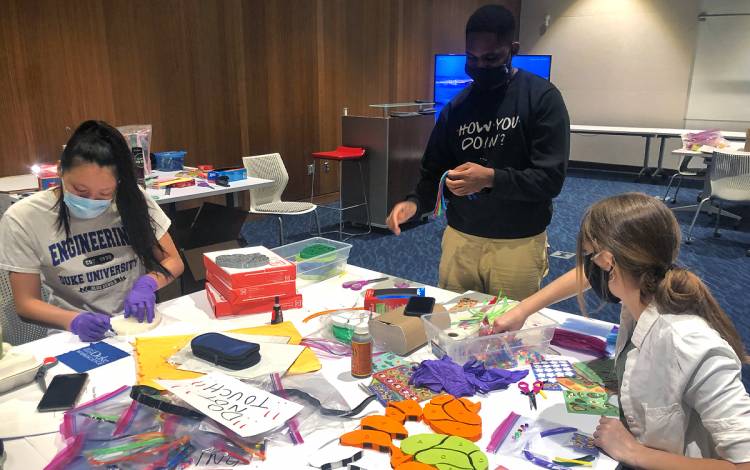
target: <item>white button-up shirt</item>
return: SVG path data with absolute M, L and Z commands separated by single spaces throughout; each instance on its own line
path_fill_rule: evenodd
M 616 361 L 630 338 L 634 346 L 627 355 L 627 360 L 620 389 L 620 402 L 624 416 L 632 433 L 638 441 L 649 447 L 691 457 L 718 458 L 737 463 L 750 462 L 750 398 L 741 381 L 741 363 L 734 351 L 726 341 L 700 317 L 695 315 L 661 315 L 653 302 L 644 311 L 636 323 L 624 305 L 621 311 L 621 324 L 616 347 Z

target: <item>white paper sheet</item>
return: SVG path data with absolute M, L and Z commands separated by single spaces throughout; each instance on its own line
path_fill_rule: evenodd
M 63 418 L 64 412 L 47 412 L 41 413 L 36 410 L 38 400 L 34 401 L 29 401 L 18 399 L 13 399 L 4 403 L 0 410 L 0 439 L 9 439 L 58 432 Z
M 260 434 L 279 427 L 303 409 L 302 405 L 291 402 L 223 374 L 213 373 L 200 378 L 183 380 L 158 380 L 158 383 L 198 410 L 222 425 L 230 429 L 242 437 L 248 437 Z

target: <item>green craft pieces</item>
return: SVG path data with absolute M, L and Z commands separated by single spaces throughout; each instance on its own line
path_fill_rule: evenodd
M 487 470 L 489 465 L 486 455 L 472 442 L 461 437 L 438 434 L 419 434 L 408 437 L 401 442 L 401 451 L 414 456 L 415 461 L 436 467 L 440 470 L 470 469 L 477 470 Z
M 619 408 L 609 402 L 609 395 L 605 393 L 589 392 L 583 392 L 567 390 L 563 391 L 566 406 L 568 413 L 601 415 L 615 417 L 619 416 Z
M 314 258 L 331 252 L 336 248 L 329 245 L 321 244 L 313 244 L 306 247 L 300 251 L 299 256 L 302 260 Z

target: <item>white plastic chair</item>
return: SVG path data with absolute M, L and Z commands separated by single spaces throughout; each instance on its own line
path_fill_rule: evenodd
M 15 305 L 10 284 L 9 273 L 0 269 L 0 324 L 2 327 L 2 340 L 13 345 L 23 344 L 38 339 L 43 338 L 47 336 L 47 328 L 25 321 L 19 317 L 15 309 Z M 42 290 L 44 301 L 47 296 L 44 287 Z
M 243 163 L 249 176 L 275 181 L 272 186 L 250 189 L 250 213 L 276 215 L 278 216 L 280 245 L 284 245 L 283 215 L 300 215 L 307 214 L 312 212 L 314 217 L 318 234 L 320 234 L 320 226 L 317 211 L 317 205 L 307 202 L 290 202 L 281 200 L 281 196 L 288 182 L 289 178 L 282 159 L 280 153 L 243 157 Z
M 716 215 L 714 237 L 720 236 L 718 229 L 721 215 L 721 202 L 750 203 L 750 152 L 734 152 L 730 153 L 714 151 L 709 169 L 710 189 L 710 194 L 700 201 L 687 234 L 686 243 L 692 243 L 692 231 L 702 207 L 705 202 L 717 203 L 719 210 Z

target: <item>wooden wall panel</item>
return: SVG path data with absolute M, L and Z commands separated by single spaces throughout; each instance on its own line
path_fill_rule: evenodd
M 378 114 L 368 104 L 432 97 L 433 54 L 440 52 L 463 52 L 465 20 L 484 0 L 81 0 L 62 2 L 57 0 L 0 0 L 0 177 L 26 172 L 31 162 L 54 161 L 67 137 L 65 129 L 93 117 L 117 124 L 152 123 L 154 131 L 153 150 L 186 149 L 189 164 L 239 165 L 241 156 L 274 152 L 282 154 L 290 176 L 285 198 L 300 199 L 310 196 L 310 179 L 306 172 L 313 151 L 334 148 L 340 141 L 340 116 L 344 106 L 354 115 Z M 319 173 L 316 194 L 338 190 L 338 173 L 334 164 L 329 173 Z M 521 0 L 506 0 L 505 4 L 518 16 Z

